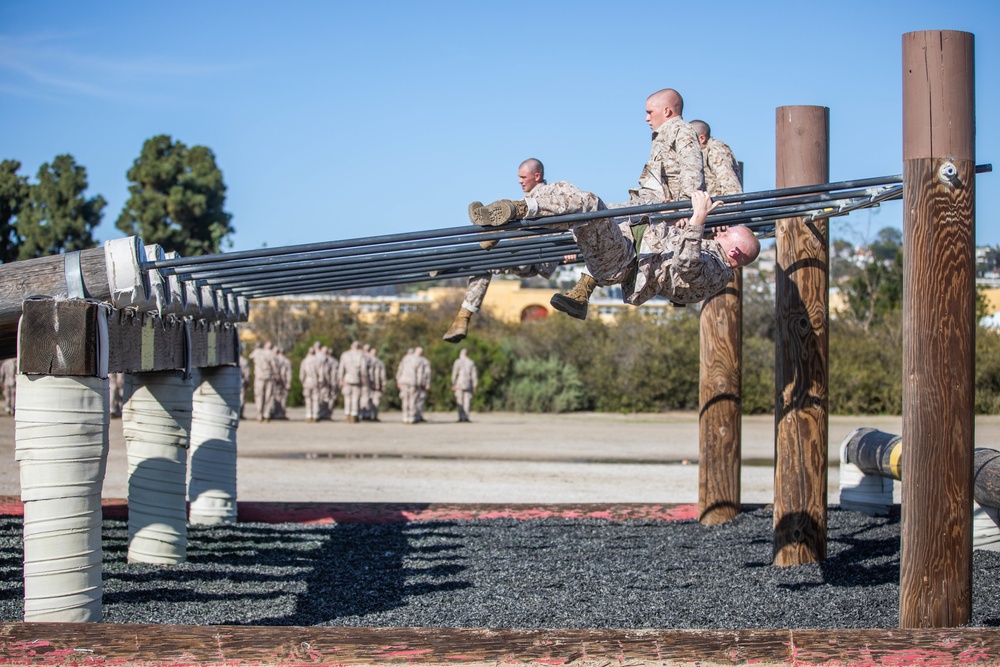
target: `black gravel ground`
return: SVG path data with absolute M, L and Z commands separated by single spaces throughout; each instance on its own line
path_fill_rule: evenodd
M 104 621 L 113 623 L 366 626 L 370 627 L 621 628 L 877 628 L 898 626 L 899 518 L 874 518 L 830 508 L 828 558 L 821 564 L 784 568 L 771 566 L 771 510 L 750 511 L 724 526 L 704 527 L 694 521 L 514 520 L 437 521 L 403 523 L 320 525 L 243 523 L 232 527 L 190 528 L 187 563 L 169 568 L 126 564 L 127 526 L 123 520 L 104 521 Z M 21 520 L 0 516 L 0 623 L 23 619 Z M 976 550 L 974 558 L 973 626 L 1000 626 L 1000 553 Z

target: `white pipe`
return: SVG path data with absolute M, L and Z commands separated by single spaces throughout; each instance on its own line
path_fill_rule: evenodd
M 190 477 L 188 491 L 191 524 L 210 524 L 235 523 L 237 519 L 237 459 L 236 434 L 238 425 L 242 377 L 239 366 L 222 366 L 195 370 L 191 434 Z
M 176 370 L 125 375 L 126 393 L 129 398 L 123 409 L 123 432 L 126 443 L 128 462 L 128 514 L 129 540 L 128 561 L 158 564 L 178 564 L 186 559 L 187 533 L 186 485 L 187 453 L 190 437 L 192 396 L 190 378 Z
M 24 515 L 24 547 L 25 621 L 64 622 L 100 622 L 102 618 L 102 594 L 101 497 L 108 451 L 109 391 L 107 378 L 37 375 L 17 375 L 18 406 L 15 419 L 16 460 L 19 464 Z

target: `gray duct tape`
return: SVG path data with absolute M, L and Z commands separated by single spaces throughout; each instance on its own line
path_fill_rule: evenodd
M 88 298 L 83 278 L 79 251 L 64 253 L 64 271 L 67 289 L 67 296 L 71 298 Z

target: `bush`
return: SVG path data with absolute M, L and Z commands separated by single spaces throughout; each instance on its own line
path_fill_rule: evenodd
M 566 364 L 553 355 L 545 359 L 530 358 L 515 360 L 513 367 L 513 372 L 507 387 L 505 401 L 507 408 L 518 412 L 566 412 L 579 409 L 583 402 L 583 386 L 576 368 Z
M 830 412 L 834 414 L 902 414 L 902 348 L 901 313 L 897 310 L 885 315 L 883 324 L 865 330 L 861 324 L 840 320 L 832 321 L 830 329 Z

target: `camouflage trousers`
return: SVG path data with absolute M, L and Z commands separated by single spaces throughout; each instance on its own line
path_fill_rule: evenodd
M 362 389 L 361 385 L 345 383 L 342 388 L 342 392 L 344 403 L 344 410 L 345 416 L 358 417 L 359 415 L 361 394 Z
M 469 421 L 469 415 L 471 411 L 473 392 L 468 390 L 456 389 L 454 392 L 456 400 L 459 421 Z
M 314 386 L 303 387 L 303 396 L 305 408 L 305 418 L 314 420 L 319 418 L 320 392 L 318 388 Z
M 474 313 L 477 313 L 483 302 L 492 277 L 492 273 L 485 273 L 481 274 L 475 274 L 469 278 L 468 288 L 461 307 Z
M 566 222 L 565 227 L 570 229 L 582 252 L 589 274 L 602 286 L 619 284 L 625 281 L 635 260 L 634 240 L 631 229 L 632 220 L 626 216 L 618 216 L 571 224 Z M 583 191 L 564 181 L 536 186 L 525 199 L 529 209 L 528 217 L 541 217 L 583 212 L 599 211 L 630 205 L 634 203 L 606 205 L 597 195 Z M 561 225 L 552 227 L 559 229 Z
M 416 391 L 412 384 L 398 384 L 401 402 L 402 418 L 402 423 L 415 423 L 415 407 Z

